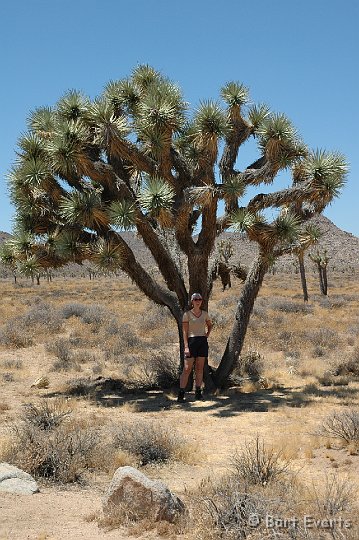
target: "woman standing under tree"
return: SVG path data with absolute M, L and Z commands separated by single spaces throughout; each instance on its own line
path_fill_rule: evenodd
M 201 387 L 203 380 L 203 372 L 205 360 L 208 355 L 208 343 L 207 339 L 212 329 L 212 324 L 207 312 L 201 309 L 202 301 L 202 297 L 200 293 L 194 293 L 191 297 L 192 309 L 184 313 L 183 318 L 184 354 L 185 354 L 183 371 L 180 377 L 180 388 L 177 400 L 179 402 L 185 401 L 185 390 L 189 376 L 193 368 L 195 362 L 195 382 L 196 386 L 195 399 L 199 400 L 202 399 L 202 392 Z

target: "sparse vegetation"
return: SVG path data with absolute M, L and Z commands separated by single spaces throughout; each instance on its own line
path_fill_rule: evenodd
M 84 471 L 91 465 L 94 451 L 99 441 L 97 431 L 92 428 L 88 428 L 73 420 L 67 422 L 63 422 L 70 412 L 63 410 L 63 405 L 46 403 L 40 407 L 30 403 L 25 410 L 22 422 L 15 424 L 12 429 L 12 438 L 11 443 L 6 449 L 5 454 L 0 457 L 18 466 L 35 477 L 63 483 L 79 482 Z
M 59 426 L 63 422 L 64 418 L 70 415 L 72 411 L 68 407 L 66 403 L 62 401 L 45 400 L 38 405 L 32 403 L 26 404 L 23 416 L 23 420 L 28 424 L 45 431 L 49 431 Z
M 359 384 L 356 373 L 358 342 L 355 324 L 355 300 L 340 303 L 340 296 L 356 299 L 357 279 L 343 283 L 342 274 L 331 281 L 329 298 L 310 295 L 308 309 L 275 309 L 277 298 L 286 305 L 299 304 L 292 275 L 267 276 L 257 302 L 242 354 L 244 366 L 234 371 L 231 390 L 225 389 L 217 396 L 206 395 L 206 402 L 196 404 L 189 393 L 187 405 L 179 409 L 170 390 L 177 381 L 176 329 L 166 310 L 147 302 L 130 282 L 101 277 L 92 282 L 71 280 L 42 285 L 43 298 L 41 302 L 33 289 L 4 283 L 4 291 L 14 299 L 2 310 L 2 326 L 29 332 L 32 348 L 11 350 L 12 345 L 0 344 L 0 379 L 3 392 L 0 405 L 0 460 L 9 461 L 34 474 L 42 486 L 45 481 L 55 491 L 60 482 L 86 482 L 89 490 L 107 481 L 118 466 L 143 464 L 147 475 L 163 479 L 187 503 L 191 516 L 177 534 L 200 540 L 232 540 L 244 534 L 247 540 L 263 540 L 266 530 L 247 526 L 250 513 L 291 516 L 295 513 L 328 518 L 342 515 L 355 523 L 357 507 L 346 504 L 339 488 L 348 475 L 357 489 L 356 471 L 359 449 L 358 441 L 350 435 L 347 442 L 332 432 L 309 436 L 329 419 L 328 408 L 339 413 L 356 412 Z M 241 283 L 234 280 L 231 291 L 221 292 L 220 283 L 216 283 L 213 294 L 213 313 L 220 316 L 225 326 L 217 325 L 210 336 L 210 366 L 220 360 L 231 311 L 235 304 L 234 293 Z M 61 321 L 61 331 L 47 332 L 46 325 L 32 319 L 32 327 L 25 327 L 22 315 L 33 308 L 45 314 L 40 304 L 47 304 Z M 254 428 L 258 435 L 259 453 L 252 452 L 252 465 L 240 473 L 233 467 L 228 478 L 220 478 L 233 456 L 233 446 L 238 446 L 237 458 L 240 464 L 249 463 L 241 458 L 247 445 L 254 451 L 256 440 L 249 437 Z M 318 536 L 299 527 L 291 532 L 281 530 L 283 538 L 299 540 L 318 540 Z M 84 322 L 83 315 L 89 306 L 103 306 L 98 322 Z M 45 375 L 49 384 L 38 388 L 30 384 Z M 336 471 L 338 489 L 330 488 L 332 480 L 327 470 Z M 123 425 L 122 441 L 128 434 L 132 440 L 119 444 L 117 428 Z M 266 476 L 271 466 L 285 469 L 279 474 Z M 195 483 L 209 475 L 210 479 L 197 491 Z M 196 447 L 184 441 L 189 432 L 197 442 Z M 167 431 L 174 436 L 174 446 L 169 450 Z M 318 280 L 308 275 L 309 292 Z M 348 530 L 346 540 L 356 540 L 353 530 Z M 323 355 L 315 358 L 315 346 L 323 349 Z M 146 524 L 137 523 L 138 530 L 146 530 Z M 258 463 L 263 465 L 264 474 L 258 474 Z M 57 371 L 53 371 L 54 363 L 59 362 Z M 332 297 L 337 307 L 330 307 Z M 318 481 L 312 487 L 313 475 Z M 23 322 L 16 327 L 18 317 Z
M 348 444 L 352 442 L 359 443 L 359 411 L 354 409 L 346 409 L 348 410 L 335 411 L 324 420 L 319 430 L 321 435 L 341 440 Z
M 246 443 L 241 450 L 236 452 L 232 459 L 232 466 L 236 474 L 242 480 L 244 484 L 249 484 L 265 486 L 285 475 L 288 471 L 290 462 L 284 456 L 282 452 L 276 450 L 265 442 L 258 434 L 255 439 Z
M 181 451 L 186 445 L 186 441 L 176 432 L 174 428 L 168 428 L 163 426 L 158 422 L 139 420 L 134 422 L 124 422 L 117 428 L 114 440 L 114 444 L 121 449 L 136 456 L 142 466 L 153 463 L 163 463 L 181 456 Z

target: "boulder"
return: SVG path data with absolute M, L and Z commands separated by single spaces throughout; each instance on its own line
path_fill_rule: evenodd
M 7 492 L 24 495 L 30 495 L 40 491 L 39 490 L 37 483 L 31 475 L 12 465 L 7 463 L 0 463 L 0 492 Z
M 131 466 L 119 467 L 114 474 L 110 485 L 103 499 L 103 510 L 106 515 L 115 514 L 122 510 L 130 511 L 134 519 L 150 518 L 156 521 L 164 520 L 170 522 L 174 522 L 178 516 L 184 512 L 185 508 L 184 504 L 177 496 L 172 493 L 164 483 L 158 480 L 151 480 L 141 472 Z

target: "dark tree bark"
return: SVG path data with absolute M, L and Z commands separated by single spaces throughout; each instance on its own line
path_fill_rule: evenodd
M 264 276 L 268 269 L 268 262 L 267 258 L 264 254 L 260 254 L 253 264 L 248 274 L 238 302 L 234 324 L 225 350 L 219 366 L 213 376 L 214 383 L 217 388 L 223 386 L 237 363 L 242 349 L 252 310 L 257 296 L 263 281 Z
M 299 268 L 300 272 L 301 282 L 304 302 L 308 302 L 308 298 L 309 300 L 307 285 L 305 268 L 304 259 L 304 253 L 300 252 L 298 255 Z

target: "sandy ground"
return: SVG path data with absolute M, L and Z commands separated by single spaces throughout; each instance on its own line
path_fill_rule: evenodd
M 191 395 L 188 403 L 179 406 L 172 397 L 157 392 L 135 397 L 116 395 L 103 396 L 99 402 L 86 398 L 73 398 L 76 417 L 96 419 L 97 423 L 118 422 L 123 418 L 159 420 L 165 425 L 176 429 L 194 445 L 193 462 L 189 464 L 178 462 L 143 470 L 149 477 L 162 479 L 185 503 L 195 488 L 206 478 L 219 476 L 227 471 L 234 452 L 257 434 L 292 456 L 292 467 L 308 486 L 334 471 L 347 476 L 359 487 L 359 455 L 349 455 L 348 450 L 329 447 L 317 442 L 313 435 L 321 420 L 333 410 L 345 406 L 358 406 L 359 382 L 350 382 L 346 387 L 319 387 L 313 378 L 278 372 L 281 385 L 265 389 L 233 389 L 225 394 L 200 403 L 193 402 Z M 113 539 L 125 539 L 129 536 L 125 529 L 107 531 L 99 528 L 94 516 L 101 514 L 101 498 L 111 479 L 111 475 L 91 473 L 86 486 L 61 487 L 40 483 L 41 492 L 32 496 L 22 496 L 0 493 L 0 540 L 40 540 Z M 39 402 L 42 398 L 60 396 L 65 378 L 93 376 L 90 365 L 83 364 L 81 373 L 53 372 L 50 368 L 52 361 L 42 343 L 23 349 L 0 350 L 0 441 L 6 437 L 8 426 L 19 419 L 24 403 Z M 50 385 L 45 391 L 31 388 L 32 382 L 41 375 L 49 375 Z M 3 368 L 4 362 L 19 360 L 23 368 L 12 370 L 12 379 L 6 380 L 8 369 Z M 15 301 L 10 306 L 11 316 L 15 316 L 18 308 Z M 157 538 L 156 533 L 145 533 L 144 539 Z
M 293 445 L 305 443 L 306 435 L 311 432 L 316 423 L 314 415 L 304 415 L 301 408 L 288 407 L 285 401 L 289 399 L 282 390 L 265 394 L 236 394 L 218 397 L 200 404 L 192 402 L 180 406 L 158 394 L 152 398 L 151 406 L 147 412 L 127 413 L 129 415 L 153 418 L 160 416 L 163 423 L 173 425 L 196 445 L 197 458 L 194 464 L 173 463 L 166 466 L 153 468 L 146 471 L 149 476 L 163 480 L 178 495 L 185 501 L 190 491 L 198 486 L 201 480 L 225 473 L 230 464 L 230 458 L 234 451 L 257 433 L 279 443 L 292 431 Z M 87 488 L 75 488 L 41 487 L 41 493 L 31 496 L 19 496 L 8 494 L 0 494 L 0 539 L 22 539 L 41 540 L 46 538 L 59 540 L 64 539 L 74 540 L 79 538 L 96 539 L 127 538 L 128 534 L 124 530 L 105 531 L 99 528 L 96 521 L 88 521 L 92 516 L 101 514 L 101 497 L 110 478 L 102 478 Z M 344 450 L 315 449 L 310 458 L 301 457 L 293 461 L 293 465 L 303 477 L 318 478 L 325 472 L 333 471 L 333 461 L 343 474 L 350 474 L 351 478 L 359 478 L 359 460 L 356 455 L 350 460 Z M 111 410 L 114 418 L 121 416 L 121 406 Z M 90 404 L 84 404 L 85 408 L 92 408 Z M 152 537 L 153 533 L 147 534 L 146 538 Z

